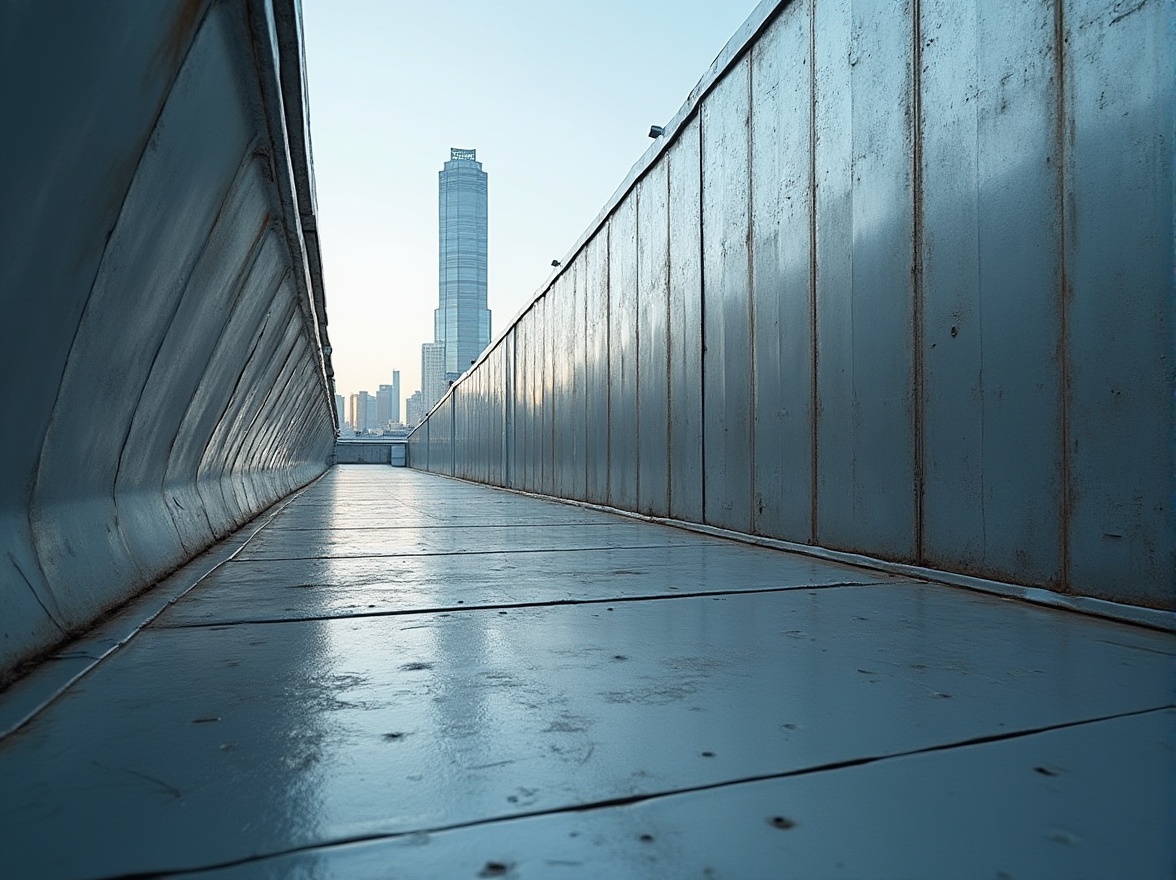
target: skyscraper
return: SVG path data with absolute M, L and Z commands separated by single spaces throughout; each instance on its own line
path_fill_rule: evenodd
M 394 398 L 393 386 L 382 383 L 378 388 L 376 396 L 377 406 L 376 422 L 375 427 L 381 430 L 385 429 L 392 420 L 392 402 Z
M 443 396 L 448 386 L 446 379 L 445 360 L 445 342 L 437 342 L 422 344 L 422 364 L 421 368 L 422 384 L 421 392 L 424 405 L 427 411 Z
M 399 424 L 401 421 L 401 404 L 400 371 L 392 371 L 392 395 L 390 421 L 394 424 Z
M 366 390 L 351 394 L 349 401 L 349 421 L 356 433 L 362 433 L 375 427 L 376 411 L 375 400 Z
M 454 378 L 464 372 L 489 344 L 491 331 L 491 314 L 487 307 L 487 175 L 477 160 L 475 149 L 454 149 L 439 175 L 439 304 L 435 312 L 435 342 L 444 344 L 444 372 Z

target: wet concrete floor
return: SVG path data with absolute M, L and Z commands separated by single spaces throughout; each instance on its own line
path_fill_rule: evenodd
M 220 549 L 223 562 L 128 640 L 94 636 L 58 658 L 88 671 L 0 743 L 0 874 L 26 879 L 172 875 L 214 878 L 743 877 L 1171 877 L 1176 866 L 1176 715 L 1173 674 L 1176 638 L 1161 632 L 715 538 L 405 470 L 374 466 L 340 466 Z M 52 661 L 0 696 L 0 717 L 61 686 Z

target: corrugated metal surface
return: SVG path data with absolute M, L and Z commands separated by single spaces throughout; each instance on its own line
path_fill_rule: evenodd
M 1173 515 L 1172 206 L 1173 4 L 1072 1 L 991 4 L 940 0 L 798 0 L 760 5 L 513 331 L 518 344 L 511 373 L 496 380 L 516 389 L 519 425 L 507 441 L 515 486 L 960 573 L 1164 608 L 1176 607 Z M 465 440 L 455 455 L 473 455 L 479 441 Z
M 0 677 L 21 659 L 79 630 L 324 470 L 333 452 L 334 426 L 311 180 L 307 157 L 297 5 L 289 2 L 197 3 L 75 8 L 69 14 L 34 3 L 0 8 L 0 111 L 8 130 L 0 172 L 0 308 L 0 345 L 6 353 L 0 470 Z

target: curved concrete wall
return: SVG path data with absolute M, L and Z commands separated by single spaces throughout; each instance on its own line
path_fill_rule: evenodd
M 68 16 L 42 3 L 5 4 L 0 13 L 0 115 L 5 121 L 0 212 L 0 336 L 5 357 L 0 453 L 0 673 L 86 625 L 326 469 L 335 433 L 314 225 L 297 10 L 293 4 L 142 1 L 116 4 L 73 4 Z
M 1173 5 L 1065 0 L 995 3 L 984 0 L 795 0 L 762 3 L 550 282 L 410 438 L 410 464 L 471 479 L 997 580 L 1161 608 L 1174 608 L 1172 255 Z

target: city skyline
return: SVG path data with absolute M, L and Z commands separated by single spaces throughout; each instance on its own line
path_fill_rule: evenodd
M 677 111 L 700 76 L 755 6 L 754 0 L 731 4 L 645 0 L 640 4 L 601 0 L 586 18 L 575 8 L 523 0 L 491 5 L 459 0 L 441 6 L 357 0 L 346 5 L 304 0 L 306 52 L 319 226 L 337 389 L 346 396 L 362 388 L 372 393 L 394 368 L 401 371 L 402 407 L 409 391 L 420 388 L 420 344 L 432 336 L 438 261 L 436 167 L 451 146 L 477 145 L 479 159 L 493 172 L 494 207 L 488 219 L 488 308 L 494 312 L 494 334 L 507 327 L 588 225 L 648 146 L 649 125 L 664 123 Z

